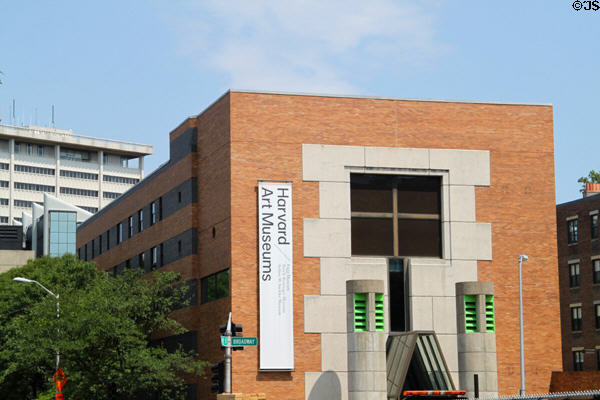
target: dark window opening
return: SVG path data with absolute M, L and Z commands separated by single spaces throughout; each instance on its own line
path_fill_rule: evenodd
M 118 244 L 122 242 L 123 240 L 123 224 L 121 223 L 119 223 L 117 227 L 117 242 Z
M 225 297 L 229 296 L 229 269 L 225 270 L 201 279 L 201 301 L 203 304 L 212 301 Z
M 593 260 L 593 283 L 600 283 L 600 259 L 595 259 L 597 260 Z
M 600 329 L 600 304 L 595 304 L 594 309 L 595 307 L 595 327 L 596 329 Z
M 182 243 L 180 239 L 178 242 L 178 254 L 181 254 L 182 250 Z
M 352 255 L 442 257 L 441 227 L 441 178 L 428 176 L 408 176 L 365 174 L 351 174 L 352 243 Z
M 594 239 L 598 238 L 598 234 L 599 220 L 598 222 L 599 215 L 597 214 L 595 214 L 591 216 L 591 238 Z
M 143 209 L 140 209 L 138 212 L 138 232 L 142 232 L 144 227 L 143 220 Z
M 578 243 L 578 219 L 574 219 L 572 220 L 567 221 L 568 239 L 568 244 Z
M 579 263 L 572 263 L 574 264 L 569 264 L 569 279 L 570 287 L 579 287 L 580 285 L 580 267 Z
M 574 371 L 583 371 L 584 369 L 584 351 L 573 351 L 573 359 Z
M 582 310 L 581 306 L 577 306 L 575 307 L 571 307 L 571 319 L 572 331 L 581 331 L 582 329 Z
M 216 229 L 213 225 L 212 232 L 212 237 L 215 238 L 216 236 Z
M 181 203 L 182 199 L 182 194 L 180 190 L 178 193 L 178 202 Z
M 395 258 L 391 258 L 389 261 L 389 304 L 390 326 L 390 331 L 395 332 L 403 332 L 409 330 L 409 325 L 408 316 L 410 315 L 407 311 L 407 287 L 406 272 L 403 259 Z
M 129 216 L 128 221 L 128 229 L 129 237 L 130 239 L 133 235 L 134 231 L 133 216 Z

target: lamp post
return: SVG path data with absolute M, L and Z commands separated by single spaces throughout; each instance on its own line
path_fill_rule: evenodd
M 61 318 L 60 317 L 59 300 L 59 295 L 54 293 L 35 280 L 32 280 L 20 277 L 16 277 L 12 279 L 14 281 L 26 283 L 32 283 L 36 284 L 46 291 L 48 293 L 54 297 L 55 297 L 57 301 L 56 305 L 57 315 L 57 319 Z M 56 354 L 56 369 L 57 371 L 59 367 L 60 355 L 60 353 L 57 345 Z
M 520 254 L 518 258 L 519 266 L 519 310 L 520 332 L 520 370 L 521 386 L 519 391 L 519 395 L 524 396 L 525 394 L 525 383 L 524 360 L 524 346 L 523 323 L 523 309 L 522 286 L 522 261 L 528 261 L 528 256 L 524 254 Z

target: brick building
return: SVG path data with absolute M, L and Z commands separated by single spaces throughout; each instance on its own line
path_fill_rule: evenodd
M 600 205 L 600 194 L 595 194 L 573 201 L 557 205 L 556 209 L 557 219 L 558 266 L 559 272 L 563 371 L 600 370 L 600 245 L 598 231 L 598 224 Z M 600 387 L 600 375 L 596 375 L 596 388 Z
M 115 273 L 127 267 L 178 271 L 196 294 L 190 306 L 175 313 L 190 330 L 185 337 L 171 338 L 199 351 L 202 358 L 214 362 L 222 360 L 218 328 L 231 310 L 235 323 L 243 323 L 245 336 L 259 336 L 259 347 L 233 353 L 233 391 L 266 393 L 269 399 L 334 399 L 383 398 L 415 377 L 413 367 L 397 362 L 408 348 L 417 359 L 429 351 L 444 354 L 432 361 L 445 382 L 426 384 L 456 386 L 472 392 L 474 375 L 479 376 L 480 395 L 515 394 L 519 386 L 518 254 L 530 256 L 523 273 L 527 392 L 547 392 L 552 371 L 561 367 L 554 184 L 553 124 L 552 106 L 301 95 L 229 91 L 196 117 L 190 117 L 170 133 L 170 160 L 79 227 L 77 237 L 79 256 Z M 210 398 L 207 378 L 196 381 L 198 398 Z

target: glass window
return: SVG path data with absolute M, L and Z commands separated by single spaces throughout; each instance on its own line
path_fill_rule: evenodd
M 49 241 L 50 257 L 59 257 L 67 253 L 75 254 L 76 250 L 76 216 L 75 212 L 57 211 L 50 211 Z M 85 248 L 87 250 L 87 244 Z
M 133 220 L 133 216 L 129 216 L 128 221 L 129 238 L 133 236 L 134 229 Z
M 39 145 L 37 146 L 38 152 L 38 156 L 42 156 L 43 158 L 45 151 L 45 146 L 43 145 Z
M 229 269 L 222 271 L 204 278 L 201 281 L 201 302 L 205 303 L 229 296 Z
M 593 283 L 600 283 L 600 259 L 595 259 L 597 260 L 593 260 Z
M 156 267 L 158 263 L 158 246 L 157 248 L 156 246 L 151 249 L 152 265 L 154 267 Z
M 26 149 L 27 155 L 32 155 L 33 153 L 33 145 L 29 143 L 26 144 Z
M 21 149 L 20 143 L 16 142 L 14 144 L 14 153 L 20 153 L 20 147 Z
M 595 311 L 595 327 L 596 329 L 600 329 L 600 304 L 596 304 L 594 305 Z
M 583 371 L 584 369 L 584 351 L 580 350 L 578 351 L 573 351 L 574 371 Z
M 122 242 L 123 240 L 123 224 L 121 223 L 120 222 L 117 226 L 117 242 L 118 244 Z
M 143 269 L 145 266 L 145 253 L 141 252 L 138 257 L 138 261 L 139 267 Z
M 441 257 L 441 177 L 365 174 L 351 174 L 351 209 L 352 223 L 351 232 L 352 254 L 356 255 Z
M 143 209 L 140 209 L 138 212 L 138 232 L 142 232 L 143 230 L 144 225 L 143 224 Z
M 582 329 L 582 310 L 581 306 L 573 306 L 575 307 L 571 307 L 571 317 L 572 331 L 581 331 Z
M 107 164 L 108 162 L 109 157 L 108 154 L 104 153 L 103 154 L 103 164 Z
M 597 214 L 595 214 L 591 216 L 591 238 L 594 239 L 598 238 L 598 223 L 599 223 L 598 219 L 599 215 Z
M 157 220 L 156 208 L 156 201 L 155 201 L 151 203 L 151 225 L 152 225 L 156 224 Z
M 568 239 L 568 244 L 578 243 L 578 220 L 574 219 L 572 220 L 567 221 Z
M 571 263 L 573 264 L 569 264 L 569 277 L 570 287 L 579 287 L 580 283 L 580 267 L 579 263 Z

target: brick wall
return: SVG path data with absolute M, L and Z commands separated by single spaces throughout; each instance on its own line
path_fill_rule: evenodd
M 529 391 L 544 391 L 548 388 L 551 370 L 560 369 L 560 335 L 556 249 L 552 108 L 548 106 L 528 106 L 406 101 L 241 93 L 230 93 L 231 111 L 231 202 L 233 312 L 247 327 L 247 335 L 257 334 L 257 263 L 256 186 L 259 179 L 292 181 L 294 190 L 294 298 L 296 371 L 291 373 L 257 373 L 258 359 L 256 349 L 234 354 L 234 390 L 263 391 L 272 398 L 303 399 L 304 371 L 320 371 L 320 342 L 317 334 L 303 334 L 303 295 L 320 293 L 318 260 L 302 257 L 302 219 L 318 217 L 318 184 L 302 181 L 301 143 L 345 145 L 472 149 L 490 150 L 492 186 L 476 190 L 477 221 L 493 223 L 493 262 L 479 262 L 479 280 L 494 282 L 497 320 L 498 382 L 501 394 L 515 393 L 519 388 L 518 290 L 517 257 L 523 252 L 531 257 L 524 270 L 526 376 Z

